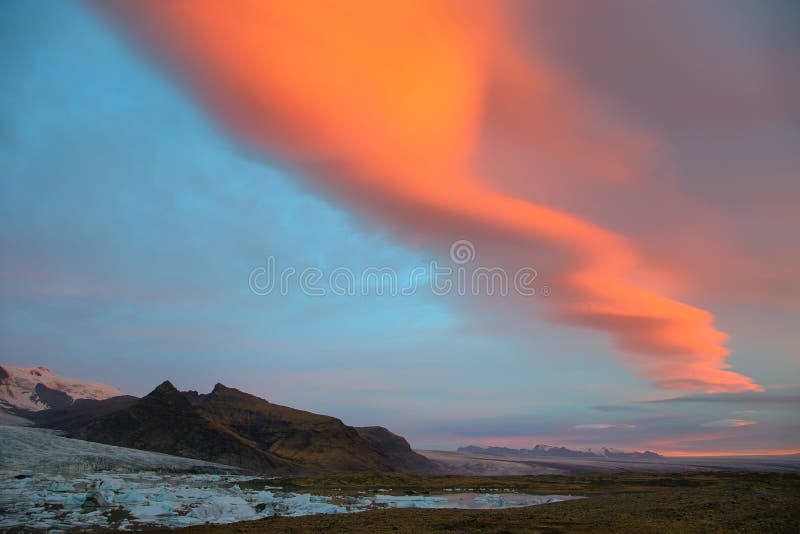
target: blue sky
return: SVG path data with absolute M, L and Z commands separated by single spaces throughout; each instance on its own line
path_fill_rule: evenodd
M 288 295 L 256 296 L 249 291 L 248 274 L 272 255 L 281 266 L 363 269 L 370 266 L 390 266 L 403 274 L 430 261 L 424 254 L 395 245 L 375 229 L 356 227 L 345 212 L 306 192 L 279 166 L 254 157 L 215 131 L 187 98 L 79 7 L 66 3 L 48 7 L 15 5 L 5 23 L 16 29 L 5 33 L 6 49 L 21 52 L 4 58 L 5 139 L 3 145 L 2 243 L 9 271 L 3 279 L 3 352 L 10 364 L 44 364 L 64 373 L 112 382 L 128 392 L 142 395 L 167 376 L 182 387 L 208 389 L 218 380 L 291 404 L 329 412 L 358 423 L 381 423 L 384 411 L 367 415 L 360 389 L 406 390 L 396 399 L 398 406 L 407 395 L 410 407 L 427 403 L 459 405 L 495 393 L 524 402 L 530 378 L 512 380 L 523 367 L 532 378 L 538 367 L 529 355 L 540 344 L 470 334 L 458 328 L 461 320 L 441 299 L 426 293 L 412 296 L 310 297 L 294 290 Z M 313 393 L 302 387 L 305 373 L 332 373 L 329 384 L 316 384 Z
M 403 275 L 431 260 L 428 253 L 404 245 L 303 186 L 293 171 L 241 147 L 213 125 L 186 94 L 81 6 L 69 2 L 6 2 L 1 3 L 0 120 L 0 255 L 0 360 L 16 366 L 45 365 L 61 374 L 106 382 L 141 396 L 166 378 L 182 389 L 209 390 L 218 381 L 284 404 L 334 415 L 351 424 L 381 424 L 407 436 L 418 447 L 448 447 L 475 442 L 524 444 L 524 440 L 592 445 L 636 446 L 669 434 L 692 434 L 709 422 L 754 417 L 730 414 L 751 408 L 747 399 L 691 407 L 637 404 L 629 401 L 669 397 L 620 366 L 618 355 L 604 335 L 537 320 L 515 331 L 494 331 L 485 310 L 422 290 L 411 296 L 360 296 L 254 295 L 248 287 L 248 274 L 272 255 L 280 266 L 362 269 L 389 266 Z M 787 422 L 785 404 L 775 401 L 760 423 L 765 434 L 743 439 L 742 444 L 761 443 Z M 635 425 L 636 429 L 605 431 L 572 428 L 584 424 Z M 764 370 L 758 379 L 781 385 L 780 368 Z M 757 373 L 758 364 L 734 359 L 740 371 Z M 792 428 L 778 441 L 796 440 L 796 422 Z M 732 342 L 746 348 L 748 338 Z

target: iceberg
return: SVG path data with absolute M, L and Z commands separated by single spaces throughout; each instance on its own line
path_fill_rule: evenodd
M 257 515 L 255 509 L 243 499 L 239 497 L 220 497 L 212 501 L 204 503 L 194 508 L 189 512 L 188 516 L 195 518 L 207 523 L 228 523 L 250 519 L 254 519 Z
M 152 504 L 147 504 L 130 507 L 129 510 L 132 515 L 140 519 L 152 519 L 161 516 L 168 516 L 175 515 L 172 505 L 168 503 L 156 503 Z
M 205 524 L 225 524 L 274 516 L 303 516 L 317 514 L 357 513 L 378 508 L 466 508 L 489 509 L 530 505 L 569 499 L 574 497 L 553 495 L 543 496 L 509 493 L 503 494 L 448 491 L 442 495 L 391 495 L 388 489 L 381 493 L 361 491 L 356 495 L 322 495 L 288 492 L 276 487 L 264 486 L 260 489 L 242 484 L 253 477 L 234 475 L 170 473 L 146 471 L 84 474 L 69 478 L 53 472 L 20 479 L 10 476 L 0 478 L 0 506 L 4 513 L 0 520 L 0 529 L 21 529 L 46 528 L 50 530 L 132 530 L 163 527 L 169 528 Z
M 137 503 L 141 503 L 145 502 L 145 497 L 140 493 L 134 490 L 129 491 L 121 493 L 116 496 L 115 501 L 118 503 L 132 504 Z

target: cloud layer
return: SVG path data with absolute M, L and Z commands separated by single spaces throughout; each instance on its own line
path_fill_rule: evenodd
M 369 221 L 378 222 L 406 242 L 435 247 L 461 236 L 484 241 L 491 255 L 483 261 L 509 268 L 535 265 L 555 288 L 548 315 L 559 321 L 608 332 L 635 372 L 663 388 L 713 393 L 761 390 L 750 378 L 727 369 L 727 335 L 715 327 L 712 313 L 663 295 L 637 246 L 625 237 L 567 211 L 511 195 L 496 183 L 510 167 L 520 171 L 517 159 L 521 152 L 532 152 L 537 166 L 524 170 L 535 183 L 539 174 L 555 175 L 566 181 L 585 175 L 606 184 L 630 182 L 647 170 L 658 139 L 633 127 L 596 105 L 587 90 L 566 76 L 532 46 L 523 46 L 514 39 L 511 8 L 507 4 L 432 2 L 358 2 L 318 4 L 312 11 L 301 3 L 276 1 L 233 4 L 211 0 L 184 2 L 138 1 L 97 2 L 98 8 L 120 22 L 182 80 L 220 123 L 244 142 L 301 169 L 310 182 Z M 535 321 L 534 309 L 528 309 L 527 320 Z

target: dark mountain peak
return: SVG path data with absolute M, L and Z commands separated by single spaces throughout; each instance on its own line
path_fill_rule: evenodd
M 230 388 L 219 382 L 215 384 L 211 394 L 223 394 L 228 392 L 239 391 L 232 388 Z
M 216 383 L 212 391 L 208 396 L 209 400 L 229 398 L 250 397 L 250 395 L 233 388 L 228 387 L 221 383 Z
M 9 378 L 10 375 L 9 374 L 1 365 L 0 368 L 0 380 L 3 380 Z
M 163 395 L 166 394 L 176 394 L 180 392 L 177 389 L 169 380 L 165 380 L 151 392 L 148 396 L 155 394 Z
M 142 403 L 146 405 L 181 406 L 190 405 L 189 400 L 184 397 L 182 393 L 168 380 L 167 379 L 147 395 L 141 399 Z
M 216 383 L 212 391 L 208 396 L 208 400 L 220 400 L 225 399 L 258 404 L 263 405 L 270 405 L 266 400 L 235 388 L 225 386 L 224 384 Z
M 141 400 L 139 406 L 148 410 L 160 413 L 171 411 L 175 413 L 187 413 L 192 411 L 193 403 L 168 380 L 166 380 Z

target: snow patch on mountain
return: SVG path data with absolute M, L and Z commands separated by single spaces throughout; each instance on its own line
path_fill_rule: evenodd
M 113 397 L 124 395 L 122 391 L 115 387 L 109 385 L 64 377 L 55 373 L 44 367 L 19 368 L 2 364 L 0 368 L 0 407 L 31 411 L 36 411 L 67 406 L 77 399 L 88 399 L 101 400 Z

